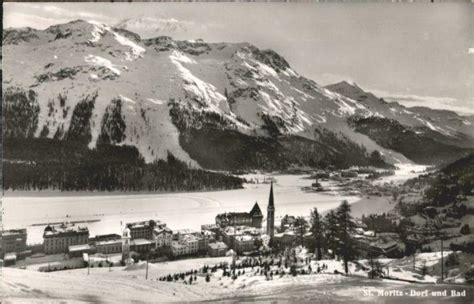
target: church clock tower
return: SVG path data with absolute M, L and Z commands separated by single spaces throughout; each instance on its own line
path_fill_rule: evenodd
M 275 209 L 274 203 L 273 186 L 273 182 L 272 180 L 271 185 L 269 199 L 267 210 L 267 233 L 272 239 L 274 235 L 274 229 L 275 229 L 274 225 Z

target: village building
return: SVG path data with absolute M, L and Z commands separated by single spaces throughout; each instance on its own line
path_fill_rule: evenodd
M 116 234 L 108 234 L 106 235 L 99 235 L 94 238 L 90 239 L 91 243 L 93 244 L 96 249 L 96 253 L 107 254 L 122 253 L 122 238 L 120 235 Z
M 302 244 L 304 247 L 309 248 L 314 244 L 314 240 L 312 232 L 309 231 L 302 234 L 298 229 L 298 227 L 293 227 L 281 232 L 275 234 L 273 238 L 273 245 L 277 248 L 281 248 L 292 247 L 297 246 Z
M 3 266 L 7 267 L 15 264 L 17 260 L 17 257 L 16 253 L 12 252 L 10 253 L 6 253 L 3 258 Z
M 47 254 L 53 254 L 66 253 L 70 245 L 77 245 L 88 244 L 89 238 L 89 231 L 87 227 L 68 223 L 64 223 L 59 225 L 48 225 L 44 230 L 43 236 L 43 240 L 44 252 Z
M 399 235 L 395 233 L 380 233 L 376 234 L 371 231 L 365 231 L 357 233 L 353 236 L 357 244 L 359 252 L 362 256 L 369 257 L 373 257 L 384 256 L 388 258 L 400 258 L 403 254 L 405 247 L 401 241 Z
M 14 229 L 12 230 L 6 230 L 2 231 L 0 241 L 0 257 L 4 257 L 6 255 L 10 253 L 14 254 L 15 259 L 24 257 L 28 254 L 26 247 L 27 233 L 26 229 Z M 13 255 L 9 255 L 10 259 L 12 259 Z
M 201 233 L 196 233 L 195 236 L 198 241 L 198 252 L 202 253 L 207 252 L 209 242 L 209 238 L 207 235 L 199 234 Z
M 296 242 L 297 237 L 296 236 L 295 232 L 293 230 L 287 229 L 286 231 L 275 234 L 273 238 L 273 245 L 278 248 L 292 247 Z
M 297 220 L 295 216 L 290 215 L 286 215 L 281 219 L 280 226 L 280 231 L 285 231 L 289 229 L 294 226 L 297 222 Z
M 256 244 L 261 240 L 261 230 L 254 227 L 244 226 L 239 226 L 231 227 L 229 226 L 221 231 L 222 240 L 228 247 L 233 249 L 239 253 L 256 250 L 255 249 Z
M 216 257 L 225 256 L 225 255 L 228 250 L 228 246 L 223 242 L 216 242 L 212 243 L 209 243 L 208 246 L 208 252 L 209 256 L 214 257 Z
M 223 228 L 229 226 L 249 226 L 257 228 L 262 228 L 263 215 L 259 206 L 257 202 L 256 202 L 250 212 L 232 212 L 220 214 L 216 215 L 216 225 Z
M 117 240 L 100 241 L 95 243 L 96 251 L 97 253 L 108 254 L 121 253 L 122 251 L 122 240 L 120 239 L 115 239 Z
M 137 239 L 143 239 L 152 240 L 154 231 L 155 228 L 166 227 L 166 224 L 162 223 L 161 221 L 147 220 L 148 221 L 144 221 L 129 223 L 125 224 L 130 231 L 130 235 L 132 240 Z
M 154 242 L 150 240 L 141 238 L 142 239 L 132 239 L 130 242 L 130 251 L 132 251 L 138 253 L 148 253 L 154 246 Z
M 173 235 L 173 231 L 167 227 L 166 228 L 166 224 L 163 225 L 155 227 L 153 231 L 153 239 L 155 243 L 155 248 L 159 248 L 166 247 L 170 246 L 172 241 Z
M 178 256 L 196 254 L 200 253 L 202 254 L 208 252 L 208 246 L 211 242 L 215 242 L 215 233 L 211 231 L 205 230 L 199 232 L 188 229 L 182 229 L 180 230 L 173 231 L 173 234 L 171 244 L 171 252 L 174 257 Z
M 256 248 L 256 240 L 258 239 L 251 235 L 240 235 L 235 237 L 234 242 L 234 250 L 238 253 L 250 252 L 253 251 L 259 248 Z
M 70 245 L 68 248 L 68 254 L 70 258 L 78 257 L 82 257 L 84 253 L 90 254 L 91 252 L 92 254 L 93 248 L 88 244 L 81 244 L 79 245 Z
M 199 249 L 199 238 L 194 235 L 195 234 L 189 233 L 185 233 L 187 234 L 180 233 L 178 239 L 173 240 L 171 243 L 171 251 L 172 255 L 176 257 L 178 256 L 194 254 L 198 253 Z

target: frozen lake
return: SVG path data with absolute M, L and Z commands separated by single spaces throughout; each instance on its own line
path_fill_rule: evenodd
M 94 221 L 86 224 L 89 228 L 91 237 L 97 234 L 120 233 L 124 223 L 142 220 L 153 219 L 164 221 L 172 229 L 179 229 L 188 228 L 196 230 L 200 230 L 201 225 L 215 223 L 215 216 L 219 213 L 249 211 L 257 200 L 265 217 L 270 185 L 261 183 L 259 184 L 245 184 L 244 189 L 221 191 L 181 193 L 153 194 L 76 195 L 41 192 L 37 196 L 33 193 L 22 196 L 18 194 L 7 193 L 3 199 L 4 215 L 4 229 L 22 228 L 26 227 L 28 231 L 28 244 L 42 243 L 42 233 L 46 224 L 67 221 Z M 287 214 L 298 216 L 309 216 L 310 210 L 315 207 L 321 212 L 337 207 L 343 199 L 351 203 L 357 202 L 360 198 L 353 196 L 343 196 L 334 192 L 328 193 L 310 193 L 302 191 L 300 187 L 309 186 L 315 181 L 304 178 L 308 175 L 274 175 L 277 181 L 274 187 L 276 218 L 278 224 L 281 217 Z M 395 175 L 382 178 L 375 183 L 391 182 L 399 183 L 423 173 L 426 167 L 412 164 L 399 164 Z M 263 175 L 246 175 L 246 179 L 255 178 L 263 179 Z
M 28 227 L 28 244 L 41 243 L 44 225 L 37 225 L 57 222 L 95 220 L 99 221 L 87 223 L 91 235 L 121 232 L 121 223 L 150 219 L 152 218 L 166 222 L 171 229 L 191 228 L 199 231 L 202 224 L 215 223 L 215 216 L 219 213 L 237 211 L 249 211 L 257 200 L 265 216 L 270 186 L 269 184 L 246 184 L 244 189 L 223 191 L 184 193 L 155 194 L 107 195 L 78 195 L 72 196 L 52 194 L 52 196 L 30 194 L 23 196 L 6 195 L 3 200 L 4 214 L 4 229 Z M 312 193 L 306 193 L 301 190 L 301 186 L 310 186 L 313 180 L 306 179 L 300 175 L 276 175 L 277 182 L 274 186 L 274 190 L 277 222 L 285 214 L 309 216 L 310 210 L 315 207 L 322 211 L 337 207 L 344 198 L 353 204 L 360 198 L 334 194 Z

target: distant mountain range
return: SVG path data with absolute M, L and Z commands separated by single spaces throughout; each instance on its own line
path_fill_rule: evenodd
M 137 34 L 124 29 L 125 25 L 116 28 L 103 24 L 79 20 L 39 30 L 28 28 L 3 30 L 3 107 L 5 116 L 4 135 L 7 139 L 28 139 L 32 141 L 42 138 L 60 142 L 75 141 L 91 148 L 101 145 L 134 146 L 146 163 L 167 159 L 170 154 L 194 168 L 225 170 L 257 169 L 276 170 L 298 167 L 314 167 L 364 165 L 386 166 L 391 163 L 411 161 L 428 164 L 437 164 L 454 160 L 472 151 L 474 144 L 474 117 L 464 117 L 452 112 L 419 107 L 407 108 L 397 103 L 388 103 L 354 84 L 345 81 L 324 87 L 297 73 L 283 57 L 271 50 L 262 50 L 247 43 L 207 43 L 203 41 L 178 41 L 165 36 L 142 40 Z M 370 154 L 375 150 L 380 152 L 382 160 Z

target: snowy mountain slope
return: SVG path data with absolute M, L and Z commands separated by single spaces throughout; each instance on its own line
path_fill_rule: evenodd
M 380 107 L 361 102 L 350 95 L 331 91 L 300 75 L 290 67 L 286 60 L 271 50 L 261 50 L 249 44 L 207 43 L 200 41 L 176 41 L 169 37 L 142 39 L 134 33 L 102 24 L 79 20 L 54 26 L 42 31 L 31 29 L 9 29 L 4 31 L 4 102 L 11 114 L 26 110 L 27 115 L 6 123 L 6 134 L 53 138 L 61 140 L 80 130 L 80 137 L 89 139 L 87 143 L 91 149 L 99 143 L 136 146 L 147 162 L 166 158 L 168 152 L 196 167 L 201 165 L 183 146 L 184 133 L 191 129 L 199 131 L 204 125 L 197 119 L 188 118 L 189 122 L 178 126 L 170 113 L 173 104 L 197 117 L 202 115 L 215 117 L 219 122 L 204 127 L 251 137 L 296 136 L 318 143 L 325 154 L 340 154 L 339 149 L 315 130 L 329 130 L 346 140 L 361 144 L 369 151 L 378 150 L 391 162 L 407 161 L 404 155 L 383 147 L 369 136 L 356 132 L 348 124 L 349 117 L 389 117 L 411 126 L 424 125 L 444 138 L 455 136 L 464 129 L 448 128 L 436 122 L 426 122 L 424 116 L 395 115 L 394 111 L 409 111 L 404 109 Z M 87 124 L 83 128 L 73 124 Z
M 359 102 L 371 110 L 388 119 L 392 119 L 397 121 L 403 125 L 415 128 L 420 132 L 432 131 L 449 138 L 461 138 L 462 140 L 455 143 L 459 144 L 465 144 L 472 147 L 474 142 L 474 130 L 468 117 L 461 116 L 452 111 L 440 110 L 436 110 L 425 107 L 418 107 L 408 108 L 396 102 L 389 103 L 369 92 L 365 91 L 356 84 L 343 81 L 338 83 L 326 86 L 329 90 L 333 91 Z M 467 136 L 468 141 L 464 142 Z

